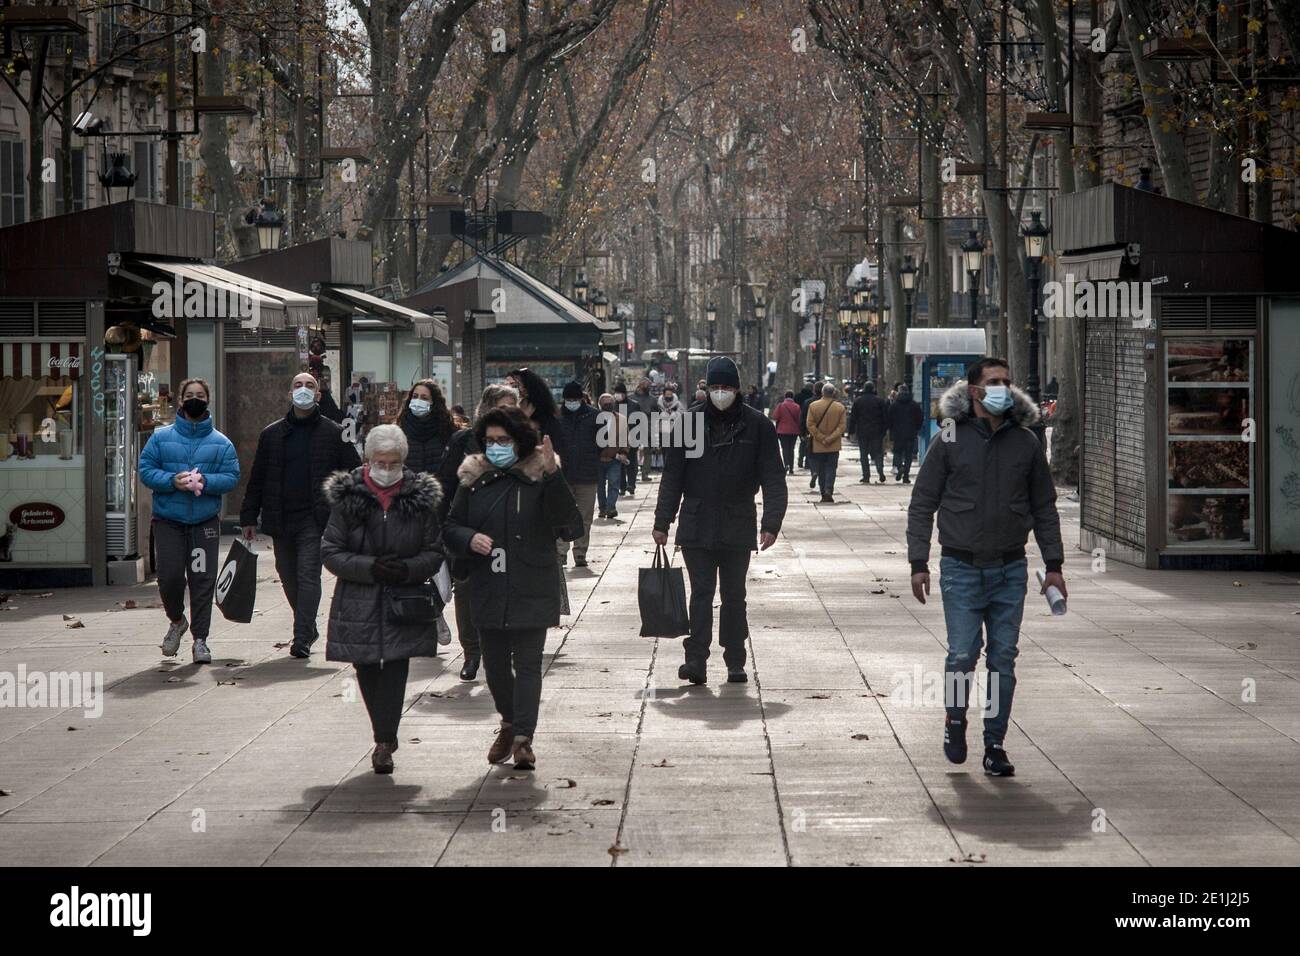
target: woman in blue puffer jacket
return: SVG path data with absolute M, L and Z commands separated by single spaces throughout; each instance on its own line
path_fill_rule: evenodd
M 218 571 L 219 516 L 222 495 L 236 488 L 241 470 L 232 441 L 215 429 L 209 412 L 210 388 L 203 379 L 186 379 L 179 388 L 180 407 L 174 424 L 157 429 L 147 442 L 139 460 L 139 477 L 153 491 L 153 534 L 160 595 L 170 623 L 161 647 L 164 657 L 176 656 L 181 638 L 190 627 L 183 610 L 188 576 L 193 642 L 193 661 L 197 664 L 212 662 L 207 645 L 215 583 Z

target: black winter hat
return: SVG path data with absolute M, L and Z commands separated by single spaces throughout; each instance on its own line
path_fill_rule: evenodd
M 708 362 L 706 373 L 706 387 L 725 386 L 740 388 L 739 370 L 736 364 L 729 356 L 716 356 Z
M 583 392 L 581 385 L 575 381 L 571 381 L 563 387 L 563 398 L 566 400 L 576 400 L 582 398 Z

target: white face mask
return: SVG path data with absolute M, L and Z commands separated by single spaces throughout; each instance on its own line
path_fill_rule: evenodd
M 292 402 L 298 408 L 305 410 L 313 408 L 316 404 L 315 389 L 305 386 L 301 386 L 293 390 L 292 395 Z
M 403 473 L 402 465 L 390 466 L 375 465 L 371 464 L 368 474 L 373 482 L 381 487 L 389 487 L 401 480 Z
M 575 400 L 566 400 L 564 403 L 565 408 L 570 411 L 577 411 L 581 406 L 581 401 Z
M 720 388 L 711 389 L 709 393 L 712 402 L 718 410 L 723 411 L 727 410 L 733 403 L 736 397 L 736 393 L 726 389 Z
M 408 407 L 412 414 L 417 417 L 423 417 L 429 413 L 431 406 L 429 402 L 425 400 L 417 398 L 410 399 Z

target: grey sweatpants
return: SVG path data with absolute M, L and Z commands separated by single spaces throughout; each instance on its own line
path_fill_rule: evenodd
M 190 633 L 194 639 L 206 639 L 209 633 L 215 584 L 219 569 L 219 519 L 215 517 L 198 524 L 188 525 L 154 517 L 152 524 L 159 591 L 168 619 L 175 622 L 184 615 L 186 586 L 188 581 L 191 614 Z
M 572 543 L 575 559 L 586 559 L 590 538 L 591 527 L 595 509 L 597 493 L 597 484 L 593 482 L 574 483 L 569 484 L 575 498 L 578 510 L 582 517 L 584 532 L 583 536 Z M 563 562 L 567 557 L 570 542 L 557 539 L 557 554 Z

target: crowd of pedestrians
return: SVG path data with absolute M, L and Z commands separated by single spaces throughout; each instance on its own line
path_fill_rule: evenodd
M 688 402 L 670 382 L 655 397 L 646 379 L 591 396 L 578 381 L 563 383 L 558 404 L 550 384 L 526 367 L 485 388 L 472 416 L 448 402 L 436 382 L 425 378 L 411 385 L 394 423 L 372 426 L 359 445 L 326 405 L 328 391 L 310 371 L 288 381 L 287 409 L 261 431 L 238 515 L 241 538 L 251 547 L 259 530 L 271 538 L 277 574 L 293 615 L 289 655 L 306 660 L 317 644 L 323 568 L 336 578 L 327 620 L 325 659 L 351 664 L 371 723 L 374 771 L 392 773 L 411 657 L 430 657 L 452 637 L 440 610 L 450 602 L 463 655 L 462 680 L 475 681 L 481 666 L 501 724 L 486 759 L 533 770 L 547 631 L 569 612 L 565 566 L 587 567 L 592 520 L 618 520 L 619 502 L 660 468 L 651 539 L 666 547 L 672 525 L 690 583 L 689 620 L 678 677 L 692 684 L 706 684 L 718 596 L 718 638 L 729 683 L 748 681 L 746 580 L 752 555 L 777 543 L 788 505 L 787 477 L 806 467 L 823 503 L 833 503 L 842 442 L 847 435 L 859 445 L 863 484 L 885 480 L 885 442 L 891 442 L 894 481 L 908 485 L 924 414 L 904 383 L 883 398 L 869 381 L 849 400 L 828 380 L 785 394 L 768 415 L 759 389 L 742 394 L 739 369 L 730 357 L 714 356 Z M 1028 576 L 1025 542 L 1033 531 L 1045 562 L 1045 584 L 1065 593 L 1062 546 L 1053 488 L 1032 402 L 1012 384 L 1005 360 L 979 360 L 938 402 L 946 433 L 930 443 L 910 498 L 907 537 L 913 594 L 923 604 L 929 594 L 930 537 L 937 512 L 947 641 L 944 752 L 954 764 L 966 760 L 967 707 L 979 654 L 986 644 L 990 683 L 984 723 L 985 771 L 1001 777 L 1015 773 L 1003 747 L 1015 685 L 1014 664 Z M 140 479 L 153 491 L 153 533 L 159 589 L 168 621 L 161 652 L 173 658 L 188 631 L 195 664 L 212 662 L 207 644 L 218 573 L 221 499 L 238 485 L 241 465 L 232 442 L 213 427 L 211 386 L 199 378 L 181 383 L 176 423 L 157 429 L 140 455 Z

